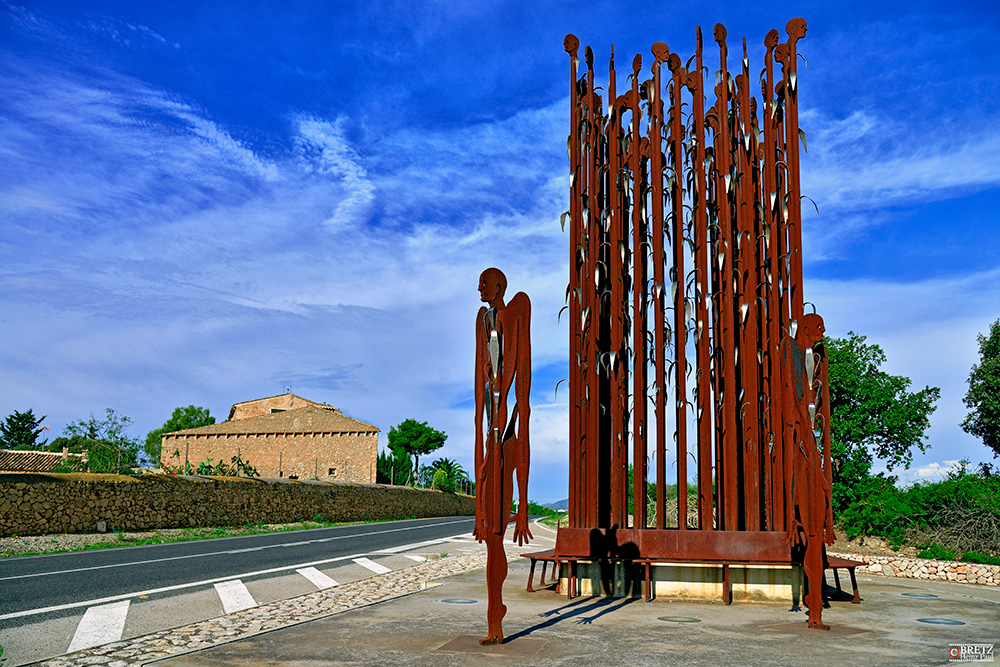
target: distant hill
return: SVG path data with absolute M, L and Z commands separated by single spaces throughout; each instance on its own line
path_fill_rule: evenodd
M 568 510 L 568 499 L 564 499 L 553 503 L 546 504 L 543 506 L 556 510 Z

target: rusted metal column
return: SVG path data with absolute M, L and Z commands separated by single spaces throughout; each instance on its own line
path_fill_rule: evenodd
M 653 122 L 651 118 L 647 124 L 646 153 L 636 150 L 629 153 L 629 168 L 632 179 L 632 246 L 631 250 L 632 280 L 632 327 L 633 385 L 632 394 L 633 416 L 633 483 L 632 494 L 634 527 L 645 529 L 647 525 L 646 491 L 647 469 L 647 385 L 648 381 L 647 336 L 648 331 L 646 317 L 648 304 L 647 287 L 647 256 L 649 252 L 647 216 L 649 209 L 647 205 L 649 177 L 646 170 L 652 151 L 659 152 L 659 139 L 653 136 Z M 633 106 L 632 143 L 641 143 L 637 110 L 639 106 L 638 95 L 630 99 Z M 648 92 L 650 106 L 656 108 L 660 106 L 658 87 L 655 83 Z M 653 62 L 654 81 L 658 83 L 659 58 Z M 653 51 L 655 57 L 656 51 L 655 45 Z
M 759 391 L 758 292 L 758 273 L 756 209 L 758 194 L 753 177 L 756 169 L 756 137 L 753 126 L 753 114 L 749 89 L 749 62 L 744 38 L 743 47 L 742 72 L 736 77 L 738 108 L 738 153 L 740 157 L 738 170 L 739 242 L 740 334 L 741 407 L 740 414 L 742 429 L 744 527 L 748 530 L 760 530 L 760 476 L 759 453 L 760 432 L 759 415 L 760 406 Z
M 589 45 L 585 51 L 585 61 L 587 65 L 587 142 L 584 147 L 587 151 L 585 164 L 587 171 L 585 208 L 584 213 L 586 260 L 583 286 L 584 300 L 584 352 L 586 380 L 585 398 L 587 409 L 585 440 L 588 491 L 589 495 L 587 526 L 600 526 L 599 518 L 607 493 L 606 488 L 602 491 L 600 483 L 600 430 L 599 353 L 598 340 L 601 318 L 598 290 L 598 264 L 600 245 L 597 172 L 599 168 L 597 131 L 599 98 L 594 88 L 593 52 Z
M 665 529 L 666 443 L 666 385 L 665 297 L 664 246 L 663 185 L 662 134 L 664 111 L 662 103 L 653 106 L 649 123 L 650 144 L 654 147 L 651 151 L 650 190 L 652 201 L 652 219 L 651 224 L 653 273 L 653 319 L 655 374 L 653 403 L 656 424 L 655 435 L 656 483 L 657 492 L 655 512 L 657 529 Z M 669 53 L 666 44 L 658 43 L 653 48 L 658 62 L 667 60 Z M 655 67 L 653 87 L 659 96 L 662 90 L 660 67 Z
M 611 320 L 610 344 L 604 366 L 611 378 L 610 414 L 612 423 L 611 433 L 612 463 L 611 477 L 612 493 L 612 524 L 625 528 L 627 520 L 628 403 L 627 362 L 625 355 L 625 338 L 627 313 L 625 251 L 627 247 L 622 244 L 628 237 L 628 197 L 624 196 L 622 178 L 623 162 L 628 152 L 637 150 L 638 146 L 630 146 L 624 151 L 622 144 L 622 126 L 616 92 L 616 74 L 614 64 L 614 49 L 612 48 L 609 64 L 609 103 L 606 133 L 607 169 L 604 175 L 606 198 L 601 227 L 609 232 L 607 249 L 610 285 L 610 299 L 607 306 Z
M 762 174 L 763 187 L 762 198 L 764 213 L 764 233 L 767 317 L 766 346 L 762 345 L 766 358 L 766 363 L 762 364 L 764 382 L 769 400 L 766 463 L 767 515 L 766 526 L 768 530 L 774 530 L 776 526 L 783 526 L 783 500 L 781 467 L 780 420 L 781 416 L 778 349 L 780 341 L 780 297 L 778 281 L 780 274 L 780 256 L 778 238 L 778 219 L 775 208 L 777 196 L 777 187 L 775 143 L 775 127 L 777 110 L 773 96 L 773 51 L 779 40 L 778 31 L 772 29 L 766 36 L 765 74 L 762 86 L 764 142 L 762 148 L 763 157 Z
M 580 129 L 581 123 L 579 85 L 577 77 L 579 39 L 572 35 L 567 35 L 564 41 L 564 48 L 570 56 L 570 132 L 567 145 L 570 164 L 570 194 L 569 223 L 570 253 L 569 262 L 570 272 L 566 298 L 568 310 L 570 359 L 568 383 L 569 401 L 569 489 L 568 522 L 571 527 L 580 527 L 582 507 L 586 495 L 581 478 L 582 449 L 581 444 L 582 379 L 581 375 L 582 355 L 581 312 L 581 274 L 583 262 L 581 243 L 582 234 L 581 217 L 581 190 L 582 186 L 580 144 Z
M 698 510 L 699 530 L 713 530 L 712 460 L 710 338 L 710 328 L 708 306 L 708 293 L 711 288 L 709 269 L 709 247 L 707 229 L 707 202 L 705 128 L 704 82 L 702 52 L 702 34 L 699 26 L 697 30 L 696 69 L 687 75 L 686 84 L 693 97 L 692 105 L 694 130 L 694 175 L 692 199 L 694 226 L 693 252 L 694 256 L 695 335 L 696 355 L 696 417 L 698 464 Z
M 673 332 L 674 344 L 674 376 L 676 407 L 676 420 L 675 424 L 678 496 L 678 529 L 687 529 L 687 449 L 686 372 L 687 368 L 686 351 L 686 278 L 684 254 L 685 219 L 684 214 L 684 142 L 685 128 L 682 118 L 682 93 L 688 75 L 677 54 L 671 54 L 667 62 L 672 74 L 671 89 L 671 116 L 669 146 L 673 171 L 670 194 L 672 205 L 671 217 L 673 257 L 671 284 L 674 320 Z
M 726 530 L 737 530 L 739 501 L 737 450 L 739 443 L 737 412 L 739 401 L 736 391 L 736 357 L 735 342 L 737 338 L 734 320 L 734 287 L 733 266 L 735 247 L 732 237 L 733 225 L 729 201 L 732 187 L 731 135 L 729 117 L 730 81 L 727 66 L 726 30 L 722 24 L 716 24 L 714 34 L 720 49 L 720 81 L 716 88 L 717 99 L 715 104 L 719 125 L 716 143 L 716 166 L 718 177 L 717 194 L 720 217 L 719 221 L 720 233 L 718 256 L 720 271 L 721 353 L 715 362 L 722 364 L 722 387 L 719 393 L 722 415 L 722 433 L 720 437 L 723 448 L 723 468 L 718 482 L 723 490 L 720 527 Z
M 788 210 L 787 203 L 787 163 L 785 163 L 785 87 L 783 81 L 779 81 L 774 88 L 779 112 L 776 121 L 775 144 L 777 154 L 785 166 L 778 171 L 776 203 L 778 215 L 777 224 L 778 229 L 779 273 L 781 281 L 779 294 L 780 318 L 779 348 L 792 333 L 790 300 L 791 292 L 789 284 L 789 265 L 790 259 L 787 220 Z M 788 440 L 782 435 L 779 439 L 781 451 L 784 521 L 781 528 L 787 530 L 793 520 L 792 481 L 793 450 Z M 779 400 L 783 410 L 789 409 L 783 394 Z M 776 46 L 776 54 L 783 45 Z
M 788 40 L 782 61 L 786 95 L 786 137 L 785 146 L 788 177 L 788 190 L 787 194 L 789 247 L 790 260 L 791 316 L 792 320 L 797 322 L 801 320 L 803 313 L 801 235 L 801 197 L 799 171 L 799 137 L 798 112 L 797 55 L 796 45 L 799 38 L 805 37 L 807 23 L 799 17 L 788 22 L 786 29 Z

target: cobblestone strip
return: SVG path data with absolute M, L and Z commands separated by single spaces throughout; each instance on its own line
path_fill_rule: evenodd
M 1000 586 L 1000 566 L 928 559 L 870 555 L 864 556 L 854 554 L 829 552 L 830 555 L 869 562 L 868 566 L 859 566 L 856 571 L 862 573 L 902 578 L 937 580 L 993 586 Z
M 155 659 L 231 641 L 276 628 L 287 626 L 423 590 L 431 581 L 485 567 L 486 553 L 484 549 L 473 554 L 459 554 L 432 560 L 403 569 L 204 621 L 143 636 L 111 643 L 35 663 L 36 667 L 74 667 L 96 665 L 107 667 L 134 667 Z M 517 559 L 517 552 L 509 551 L 508 560 Z

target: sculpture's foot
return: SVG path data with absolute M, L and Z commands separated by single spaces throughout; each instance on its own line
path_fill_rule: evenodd
M 821 622 L 813 622 L 811 619 L 808 623 L 808 627 L 814 629 L 826 630 L 830 630 L 830 626 Z
M 480 645 L 497 645 L 502 644 L 503 640 L 502 634 L 494 634 L 480 640 Z

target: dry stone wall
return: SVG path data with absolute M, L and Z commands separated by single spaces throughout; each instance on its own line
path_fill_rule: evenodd
M 248 523 L 284 523 L 310 519 L 319 514 L 329 521 L 363 521 L 421 517 L 473 515 L 475 498 L 432 490 L 369 484 L 169 475 L 128 476 L 73 473 L 69 474 L 0 474 L 0 536 L 95 532 L 99 521 L 111 529 L 128 531 L 203 526 L 236 526 Z
M 905 558 L 893 556 L 861 556 L 854 554 L 836 554 L 831 552 L 829 554 L 855 560 L 864 560 L 868 562 L 867 566 L 855 568 L 857 572 L 894 577 L 907 578 L 952 581 L 994 586 L 1000 586 L 1000 566 L 915 558 Z

